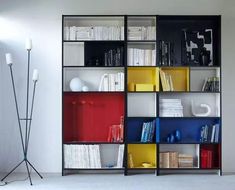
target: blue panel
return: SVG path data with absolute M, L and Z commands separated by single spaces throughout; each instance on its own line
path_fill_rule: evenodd
M 199 137 L 200 139 L 200 132 L 201 128 L 203 125 L 207 125 L 211 126 L 217 123 L 220 123 L 220 119 L 216 118 L 161 118 L 160 121 L 160 141 L 163 142 L 167 142 L 167 138 L 169 135 L 170 134 L 175 134 L 175 130 L 179 130 L 181 135 L 181 141 L 178 143 L 198 143 L 200 142 Z
M 156 141 L 157 143 L 160 142 L 160 120 L 158 117 L 156 120 Z
M 127 123 L 127 141 L 130 142 L 139 142 L 141 141 L 141 137 L 142 131 L 143 122 L 150 122 L 154 120 L 153 118 L 128 118 Z M 153 141 L 154 143 L 156 138 L 154 134 L 153 140 L 154 139 Z

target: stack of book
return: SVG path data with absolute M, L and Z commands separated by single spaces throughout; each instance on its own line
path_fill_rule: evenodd
M 123 47 L 119 47 L 121 48 L 114 49 L 108 50 L 110 51 L 105 52 L 104 57 L 104 66 L 123 66 Z
M 178 156 L 179 168 L 192 168 L 193 166 L 193 156 L 188 154 L 179 154 Z
M 210 142 L 215 143 L 213 142 L 217 143 L 219 142 L 220 130 L 220 125 L 218 124 L 216 124 L 212 126 L 205 125 L 201 127 L 200 134 L 200 142 Z
M 100 154 L 99 145 L 64 145 L 64 167 L 67 168 L 101 168 L 101 161 Z
M 144 122 L 142 128 L 141 138 L 141 142 L 152 142 L 153 140 L 155 129 L 155 127 L 156 123 L 154 119 L 153 121 L 149 122 Z
M 220 90 L 220 78 L 218 77 L 208 77 L 210 78 L 206 78 L 204 81 L 203 88 L 202 86 L 202 91 L 211 92 L 219 92 Z
M 213 154 L 212 150 L 201 149 L 201 168 L 212 168 Z
M 100 26 L 82 27 L 70 26 L 72 27 L 65 27 L 64 30 L 64 40 L 124 40 L 124 27 L 116 26 L 108 26 L 110 27 Z
M 143 27 L 128 27 L 128 40 L 155 40 L 156 38 L 156 27 L 149 26 L 147 27 L 141 26 Z
M 159 164 L 160 168 L 178 168 L 178 152 L 161 152 L 160 155 L 159 160 Z
M 124 73 L 122 72 L 117 72 L 119 73 L 114 73 L 104 74 L 101 78 L 99 86 L 99 91 L 124 91 Z
M 183 117 L 183 107 L 181 101 L 181 99 L 160 99 L 160 117 Z
M 128 66 L 155 66 L 156 64 L 156 50 L 148 49 L 142 49 L 132 48 L 128 48 Z
M 160 70 L 160 75 L 162 90 L 165 91 L 174 91 L 173 83 L 172 78 L 170 74 L 168 74 L 161 69 Z

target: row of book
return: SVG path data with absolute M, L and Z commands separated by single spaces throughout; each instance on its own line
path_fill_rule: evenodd
M 183 105 L 182 107 L 181 99 L 160 99 L 159 104 L 160 113 L 160 117 L 183 117 Z
M 129 48 L 128 48 L 128 66 L 155 66 L 156 64 L 156 50 L 148 49 Z
M 207 125 L 203 125 L 201 128 L 200 133 L 200 142 L 213 142 L 217 143 L 219 142 L 220 130 L 220 125 L 218 124 L 216 124 L 211 126 Z
M 67 168 L 76 168 L 74 169 L 83 168 L 94 168 L 111 167 L 109 166 L 102 166 L 101 161 L 100 145 L 64 145 L 64 167 Z M 121 168 L 123 167 L 124 147 L 124 145 L 119 145 L 118 153 L 117 162 L 114 166 L 113 164 L 112 167 Z
M 122 72 L 117 72 L 119 73 L 114 73 L 104 74 L 101 78 L 99 86 L 99 91 L 124 91 L 124 73 Z
M 105 52 L 104 57 L 104 65 L 107 66 L 122 66 L 124 65 L 123 58 L 123 47 L 119 47 L 121 48 L 113 49 L 112 49 L 107 52 Z
M 172 79 L 171 75 L 165 72 L 161 69 L 160 70 L 160 77 L 162 89 L 164 91 L 174 91 L 174 88 Z
M 218 77 L 208 77 L 210 78 L 206 78 L 204 81 L 204 83 L 202 87 L 202 91 L 211 92 L 219 92 L 220 90 L 220 78 Z
M 107 40 L 124 40 L 124 27 L 118 26 L 99 26 L 83 27 L 71 26 L 69 27 L 64 27 L 64 40 Z
M 141 138 L 141 142 L 153 142 L 154 133 L 155 131 L 156 121 L 154 120 L 150 122 L 144 122 L 142 128 Z
M 172 66 L 173 64 L 173 44 L 171 42 L 167 42 L 160 40 L 159 51 L 159 57 L 160 65 L 163 66 Z
M 213 159 L 213 154 L 212 150 L 202 149 L 201 150 L 201 161 L 200 159 L 201 163 L 200 161 L 201 165 L 201 168 L 211 168 L 213 167 L 212 163 L 213 165 L 213 161 L 214 157 Z
M 194 165 L 194 160 L 192 155 L 186 154 L 181 154 L 177 152 L 172 151 L 168 151 L 166 152 L 160 152 L 159 161 L 159 167 L 162 168 L 192 168 Z
M 64 145 L 64 167 L 67 168 L 101 168 L 101 161 L 99 145 Z
M 152 26 L 145 27 L 145 26 L 140 27 L 136 26 L 138 27 L 128 27 L 128 40 L 155 40 L 156 38 L 156 27 Z

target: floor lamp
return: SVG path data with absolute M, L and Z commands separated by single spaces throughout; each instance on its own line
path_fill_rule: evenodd
M 31 107 L 29 112 L 29 80 L 30 60 L 30 55 L 32 47 L 32 42 L 29 38 L 26 42 L 26 48 L 28 56 L 27 74 L 27 78 L 26 99 L 26 113 L 25 118 L 21 118 L 20 115 L 19 110 L 16 93 L 15 85 L 12 66 L 13 66 L 13 60 L 11 54 L 6 54 L 6 62 L 9 67 L 14 96 L 15 105 L 17 116 L 18 125 L 19 129 L 22 148 L 23 153 L 24 157 L 22 161 L 17 164 L 5 177 L 0 180 L 3 181 L 13 172 L 22 164 L 25 163 L 29 180 L 31 185 L 32 185 L 32 181 L 30 173 L 30 167 L 37 173 L 40 178 L 43 178 L 28 159 L 27 156 L 29 143 L 31 128 L 33 112 L 34 101 L 36 86 L 38 79 L 39 73 L 38 75 L 38 70 L 35 69 L 33 72 L 33 90 L 32 94 Z M 21 122 L 24 121 L 25 123 L 25 134 L 23 134 L 22 126 Z

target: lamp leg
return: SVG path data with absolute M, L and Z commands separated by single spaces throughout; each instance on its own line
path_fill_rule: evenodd
M 23 160 L 13 168 L 5 177 L 0 180 L 3 181 L 16 169 L 25 161 Z
M 27 160 L 28 163 L 32 168 L 38 175 L 41 179 L 43 179 L 42 175 L 38 172 L 32 164 Z
M 27 171 L 30 182 L 30 185 L 32 185 L 32 182 L 30 173 L 28 164 L 27 159 L 23 160 L 25 161 Z
M 28 149 L 29 141 L 31 129 L 32 119 L 34 104 L 34 100 L 36 88 L 36 85 L 37 81 L 34 82 L 33 90 L 32 101 L 31 105 L 30 118 L 29 122 L 28 131 L 27 138 L 25 139 L 27 139 L 25 147 L 25 151 L 27 155 Z
M 25 128 L 26 126 L 25 131 L 25 155 L 27 155 L 26 147 L 27 143 L 28 129 L 28 110 L 29 94 L 29 78 L 30 62 L 30 50 L 27 50 L 28 54 L 28 60 L 27 75 L 27 81 L 26 86 L 27 84 L 26 93 L 26 124 Z
M 20 120 L 18 105 L 16 94 L 15 86 L 14 81 L 13 73 L 12 69 L 12 65 L 8 66 L 10 67 L 10 71 L 12 83 L 13 90 L 15 103 L 17 115 L 18 123 L 20 134 L 21 141 L 22 147 L 24 154 L 25 155 L 24 141 L 23 138 L 22 130 Z

